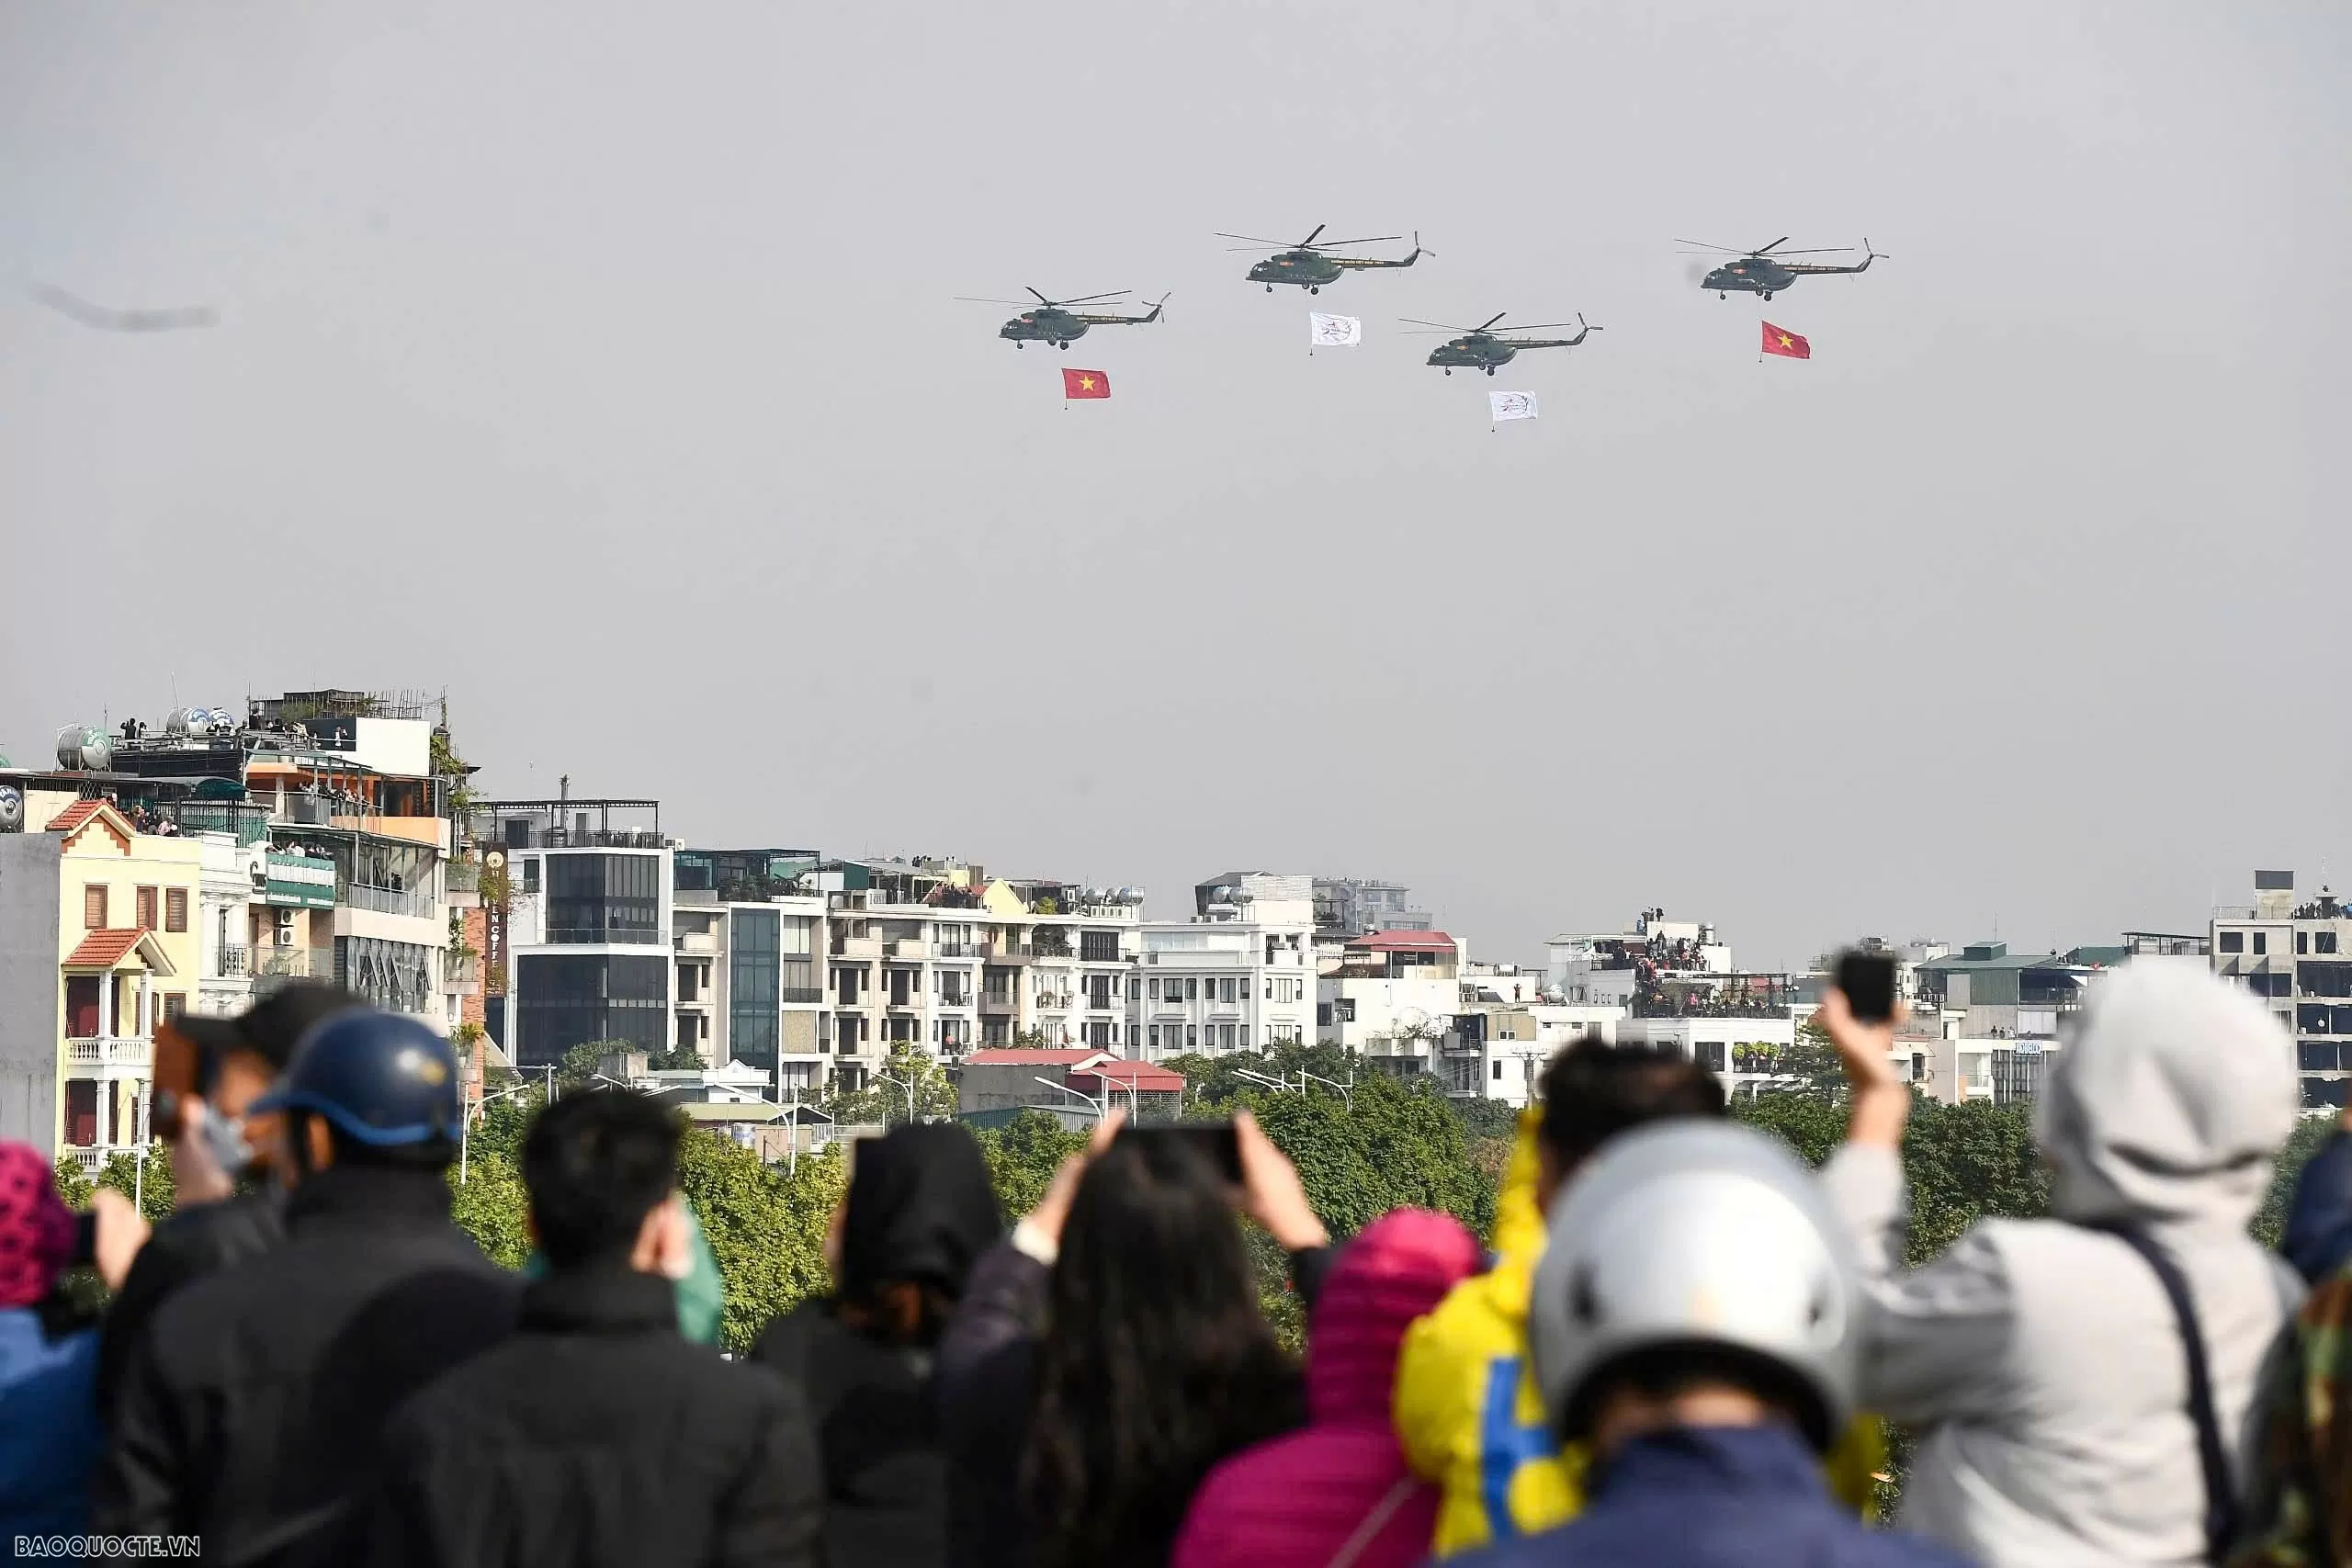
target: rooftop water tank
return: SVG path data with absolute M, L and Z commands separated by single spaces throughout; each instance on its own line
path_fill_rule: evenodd
M 77 725 L 65 727 L 57 736 L 56 754 L 59 766 L 69 771 L 106 772 L 111 764 L 111 739 L 103 728 Z

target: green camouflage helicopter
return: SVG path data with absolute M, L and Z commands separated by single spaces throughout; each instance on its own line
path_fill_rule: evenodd
M 1153 303 L 1148 312 L 1141 315 L 1081 312 L 1069 308 L 1122 299 L 1131 291 L 1124 290 L 1066 300 L 1051 300 L 1032 288 L 1025 288 L 1036 304 L 1024 307 L 1023 302 L 970 297 L 956 297 L 965 302 L 979 302 L 1021 307 L 1023 313 L 1002 323 L 998 335 L 1022 348 L 1030 341 L 1049 343 L 1057 349 L 1066 349 L 1069 343 L 1085 335 L 1091 325 L 1146 324 L 1160 320 L 1168 294 Z
M 1396 241 L 1400 235 L 1333 242 L 1317 242 L 1326 225 L 1319 225 L 1303 241 L 1289 244 L 1235 234 L 1220 233 L 1216 236 L 1249 242 L 1236 250 L 1271 249 L 1278 253 L 1252 265 L 1247 276 L 1249 280 L 1263 284 L 1270 294 L 1277 285 L 1298 286 L 1311 294 L 1318 294 L 1321 287 L 1336 282 L 1346 271 L 1409 267 L 1427 253 L 1421 248 L 1417 231 L 1413 237 L 1414 250 L 1401 260 L 1338 256 L 1328 254 L 1332 247 Z
M 1580 314 L 1577 319 L 1578 333 L 1572 339 L 1543 339 L 1499 336 L 1492 331 L 1507 311 L 1473 329 L 1405 319 L 1407 324 L 1437 332 L 1459 334 L 1434 349 L 1425 363 L 1443 368 L 1449 377 L 1454 367 L 1482 369 L 1490 378 L 1500 366 L 1510 363 L 1522 350 L 1576 346 L 1583 343 L 1591 332 L 1604 329 L 1588 325 Z M 1507 330 L 1521 333 L 1564 329 L 1567 323 L 1539 323 Z

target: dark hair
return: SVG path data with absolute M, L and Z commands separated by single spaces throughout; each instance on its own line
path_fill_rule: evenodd
M 1793 1370 L 1760 1353 L 1711 1341 L 1669 1341 L 1643 1347 L 1602 1364 L 1587 1376 L 1562 1413 L 1560 1435 L 1570 1442 L 1589 1441 L 1596 1418 L 1613 1393 L 1629 1391 L 1654 1401 L 1666 1402 L 1703 1384 L 1727 1385 L 1743 1390 L 1785 1415 L 1817 1450 L 1826 1453 L 1833 1441 L 1828 1406 L 1819 1390 Z
M 1299 1425 L 1305 1415 L 1301 1380 L 1260 1312 L 1247 1253 L 1220 1175 L 1205 1158 L 1178 1139 L 1121 1139 L 1091 1161 L 1074 1197 L 1051 1282 L 1048 1321 L 1039 1347 L 1035 1393 L 1023 1469 L 1023 1491 L 1046 1568 L 1162 1560 L 1182 1521 L 1191 1495 L 1212 1466 L 1236 1450 Z
M 1610 1045 L 1589 1035 L 1557 1051 L 1544 1069 L 1540 1085 L 1543 1105 L 1540 1137 L 1564 1172 L 1576 1167 L 1615 1135 L 1649 1122 L 1683 1117 L 1723 1117 L 1728 1112 L 1724 1090 L 1714 1074 L 1674 1051 L 1644 1044 Z
M 626 1257 L 649 1213 L 667 1199 L 677 1184 L 681 1127 L 673 1111 L 649 1097 L 629 1089 L 600 1089 L 568 1095 L 542 1111 L 530 1127 L 522 1150 L 522 1168 L 541 1253 L 552 1268 Z
M 339 1127 L 322 1117 L 327 1127 L 334 1164 L 338 1166 L 361 1166 L 383 1168 L 439 1171 L 458 1162 L 458 1145 L 454 1140 L 435 1137 L 418 1143 L 385 1145 L 370 1145 L 349 1135 Z M 299 1127 L 310 1115 L 303 1111 L 294 1124 Z

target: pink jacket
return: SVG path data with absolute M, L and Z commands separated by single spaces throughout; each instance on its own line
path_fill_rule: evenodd
M 1390 1399 L 1399 1349 L 1408 1325 L 1435 1307 L 1453 1284 L 1477 1270 L 1480 1252 L 1473 1236 L 1451 1216 L 1403 1209 L 1379 1218 L 1344 1247 L 1323 1284 L 1312 1318 L 1306 1373 L 1310 1419 L 1304 1428 L 1241 1451 L 1213 1470 L 1194 1495 L 1171 1560 L 1171 1568 L 1327 1568 L 1352 1543 L 1349 1568 L 1408 1568 L 1427 1559 L 1430 1547 L 1439 1493 L 1412 1477 L 1392 1427 Z

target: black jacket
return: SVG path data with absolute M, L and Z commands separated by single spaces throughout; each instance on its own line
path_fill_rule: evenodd
M 285 1242 L 175 1292 L 131 1350 L 96 1490 L 93 1529 L 113 1534 L 201 1534 L 208 1562 L 290 1562 L 316 1551 L 350 1502 L 374 1482 L 379 1431 L 394 1406 L 442 1371 L 510 1335 L 520 1291 L 448 1218 L 450 1192 L 441 1172 L 347 1166 L 308 1178 L 287 1200 Z
M 402 1405 L 385 1434 L 381 1480 L 368 1506 L 358 1514 L 349 1561 L 398 1568 L 639 1568 L 651 1564 L 759 1564 L 773 1568 L 812 1568 L 822 1510 L 814 1439 L 801 1398 L 766 1369 L 733 1364 L 679 1337 L 673 1288 L 666 1279 L 611 1267 L 555 1272 L 526 1288 L 521 1332 L 506 1343 L 443 1377 Z
M 806 1303 L 771 1325 L 752 1354 L 803 1392 L 816 1431 L 824 1486 L 824 1562 L 832 1568 L 944 1568 L 946 1563 L 945 1466 L 938 1438 L 929 1352 L 885 1346 L 840 1324 L 829 1301 Z
M 284 1226 L 279 1200 L 274 1193 L 255 1193 L 198 1205 L 175 1213 L 155 1227 L 106 1312 L 101 1328 L 97 1389 L 101 1418 L 109 1418 L 132 1349 L 169 1296 L 189 1283 L 276 1247 L 284 1237 Z

